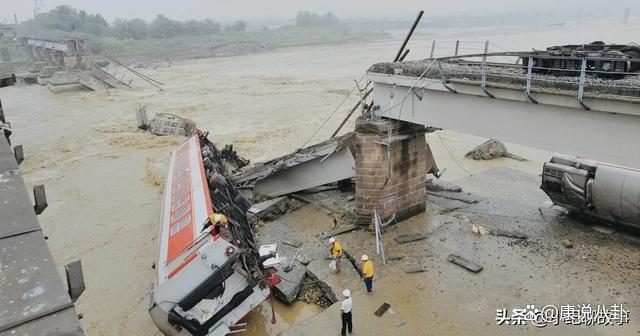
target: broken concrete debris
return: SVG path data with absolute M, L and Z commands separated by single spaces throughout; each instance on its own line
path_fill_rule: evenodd
M 438 179 L 434 179 L 428 178 L 426 181 L 426 187 L 428 191 L 435 192 L 462 192 L 462 188 L 450 182 L 445 181 Z
M 407 243 L 426 239 L 428 235 L 425 233 L 420 233 L 418 234 L 406 234 L 400 235 L 394 238 L 395 242 L 399 244 L 403 244 Z
M 421 265 L 413 265 L 415 266 L 406 267 L 404 271 L 408 274 L 419 273 L 425 272 L 429 270 L 428 267 Z
M 483 225 L 477 224 L 472 224 L 472 232 L 478 235 L 484 235 L 488 233 L 489 232 Z
M 328 237 L 334 237 L 338 235 L 350 232 L 359 229 L 359 227 L 351 224 L 352 225 L 347 225 L 340 227 L 337 228 L 332 231 L 325 233 L 323 233 L 323 237 L 327 238 Z
M 572 241 L 567 239 L 564 239 L 562 242 L 562 243 L 565 248 L 569 248 L 569 249 L 574 247 L 574 245 Z
M 190 136 L 194 134 L 197 129 L 195 123 L 188 119 L 169 113 L 158 113 L 150 120 L 145 106 L 136 111 L 137 123 L 138 128 L 148 131 L 156 135 L 177 135 Z M 221 156 L 226 162 L 227 158 Z
M 247 211 L 246 215 L 250 223 L 255 224 L 272 221 L 276 219 L 277 217 L 300 208 L 301 204 L 298 200 L 283 196 L 256 203 Z
M 309 272 L 302 282 L 302 287 L 298 296 L 298 300 L 302 301 L 309 304 L 313 304 L 318 306 L 323 309 L 327 308 L 331 305 L 337 301 L 334 296 L 333 300 L 330 295 L 327 294 L 327 285 L 313 276 Z
M 514 231 L 498 229 L 492 229 L 491 231 L 490 229 L 490 234 L 497 236 L 507 237 L 511 238 L 522 239 L 528 239 L 528 237 L 526 234 Z
M 388 310 L 389 310 L 391 306 L 387 303 L 386 302 L 382 304 L 374 313 L 375 316 L 380 317 Z
M 298 150 L 292 153 L 257 165 L 231 177 L 231 182 L 239 188 L 251 188 L 257 194 L 273 197 L 284 195 L 343 180 L 353 178 L 355 174 L 355 162 L 352 147 L 353 133 L 349 133 L 340 137 L 331 139 L 327 141 Z
M 520 161 L 526 161 L 526 159 L 513 154 L 509 153 L 504 143 L 494 139 L 490 139 L 485 142 L 477 147 L 468 152 L 465 156 L 466 158 L 470 158 L 474 160 L 491 160 L 496 158 L 505 157 L 514 159 Z
M 476 273 L 480 272 L 483 268 L 483 267 L 464 258 L 460 256 L 452 254 L 449 254 L 447 258 L 448 261 L 455 264 L 460 266 L 472 272 Z

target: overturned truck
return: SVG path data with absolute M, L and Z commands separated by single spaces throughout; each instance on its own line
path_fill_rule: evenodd
M 263 302 L 270 294 L 270 287 L 278 283 L 274 268 L 265 268 L 255 243 L 253 229 L 246 219 L 245 212 L 250 206 L 249 202 L 226 181 L 227 168 L 220 151 L 207 138 L 207 133 L 198 131 L 172 154 L 164 189 L 155 280 L 152 289 L 150 310 L 151 318 L 164 335 L 225 335 L 242 327 L 237 323 L 251 310 Z M 227 228 L 224 232 L 206 224 L 208 217 L 214 213 L 226 215 L 228 221 Z

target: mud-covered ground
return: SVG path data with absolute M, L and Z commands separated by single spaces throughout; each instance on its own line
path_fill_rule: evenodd
M 50 207 L 39 217 L 60 272 L 64 263 L 82 258 L 87 289 L 76 305 L 84 316 L 82 323 L 88 335 L 158 335 L 157 330 L 148 316 L 149 286 L 154 275 L 151 265 L 155 261 L 156 242 L 162 186 L 169 154 L 183 139 L 179 137 L 154 137 L 135 128 L 135 111 L 144 105 L 150 111 L 174 113 L 193 120 L 203 129 L 211 131 L 211 139 L 221 144 L 232 143 L 240 154 L 258 162 L 288 153 L 302 145 L 335 109 L 370 65 L 394 57 L 399 41 L 280 49 L 261 54 L 181 61 L 138 70 L 167 84 L 162 92 L 146 86 L 134 91 L 72 92 L 55 95 L 40 86 L 2 88 L 0 93 L 6 116 L 14 128 L 13 143 L 24 145 L 26 159 L 21 166 L 28 184 L 45 184 Z M 589 42 L 594 39 L 628 41 L 637 31 L 636 25 L 620 26 L 608 25 L 568 27 L 508 31 L 503 28 L 466 31 L 442 31 L 438 37 L 482 41 L 489 38 L 498 46 L 519 49 L 580 41 Z M 504 158 L 482 162 L 463 159 L 464 154 L 486 139 L 444 131 L 428 135 L 428 139 L 445 180 L 453 180 L 495 167 L 507 166 L 538 175 L 543 160 L 550 158 L 550 153 L 508 144 L 510 152 L 530 160 L 522 162 Z M 403 286 L 380 270 L 379 293 L 401 300 L 423 300 L 424 313 L 439 321 L 438 334 L 455 334 L 457 321 L 452 313 L 455 302 L 464 301 L 465 297 L 449 299 L 444 293 L 435 301 L 436 278 L 431 275 L 460 270 L 440 262 L 425 275 L 422 289 Z M 250 326 L 251 335 L 265 335 L 279 332 L 317 313 L 313 306 L 276 307 L 282 317 L 274 330 L 269 327 L 270 309 L 264 304 Z M 357 99 L 352 95 L 310 142 L 327 139 Z M 418 34 L 409 46 L 412 50 L 408 59 L 422 59 L 432 43 Z M 529 282 L 522 274 L 546 267 L 539 256 L 540 264 L 522 263 L 514 274 Z M 586 281 L 578 275 L 549 278 L 552 286 L 570 286 L 571 281 Z M 428 226 L 428 213 L 398 226 L 398 229 Z M 482 310 L 490 315 L 495 306 L 484 302 L 455 312 L 461 314 Z M 594 265 L 618 256 L 614 249 L 601 256 L 588 258 Z M 455 272 L 450 275 L 463 288 L 470 275 L 458 276 Z M 438 241 L 424 247 L 425 253 L 439 250 Z M 333 306 L 327 310 L 333 324 L 337 315 Z M 363 235 L 363 248 L 370 248 L 370 236 Z M 492 323 L 490 316 L 481 317 L 482 323 Z M 488 283 L 501 277 L 494 275 L 484 280 Z M 563 302 L 583 296 L 561 297 Z
M 383 237 L 387 264 L 383 265 L 375 250 L 372 231 L 356 231 L 338 236 L 343 248 L 357 257 L 365 253 L 375 262 L 374 295 L 365 295 L 364 284 L 347 262 L 339 274 L 330 273 L 323 256 L 314 256 L 309 266 L 314 268 L 319 278 L 328 283 L 336 294 L 349 287 L 353 296 L 354 332 L 359 335 L 531 335 L 633 335 L 640 331 L 640 321 L 632 317 L 638 310 L 637 290 L 640 279 L 640 239 L 625 232 L 603 233 L 602 223 L 568 217 L 563 209 L 553 206 L 539 188 L 539 177 L 508 168 L 498 168 L 453 181 L 462 188 L 462 193 L 428 194 L 426 212 L 385 230 Z M 621 304 L 629 313 L 630 321 L 625 325 L 602 326 L 578 326 L 561 323 L 540 328 L 532 325 L 496 325 L 496 310 L 520 308 L 533 305 L 539 309 L 548 305 L 559 307 L 566 305 L 579 306 L 589 304 L 595 309 L 599 305 Z M 301 247 L 306 251 L 327 242 L 320 235 L 334 225 L 322 204 L 313 203 L 277 220 L 293 230 L 304 232 L 307 239 Z M 339 335 L 339 305 L 335 304 L 319 314 L 300 322 L 285 331 L 281 335 Z M 447 261 L 448 254 L 459 255 L 482 266 L 482 271 L 474 273 Z M 523 239 L 472 232 L 474 225 L 483 227 L 486 231 L 508 230 L 528 237 Z M 393 239 L 401 234 L 426 233 L 427 239 L 403 244 L 396 243 Z M 384 303 L 390 304 L 391 310 L 379 318 L 373 313 Z M 408 273 L 417 266 L 427 271 L 419 273 Z M 571 240 L 573 248 L 564 247 L 563 240 Z

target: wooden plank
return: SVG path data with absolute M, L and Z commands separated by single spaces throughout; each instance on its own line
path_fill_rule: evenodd
M 422 240 L 427 238 L 427 234 L 425 233 L 421 233 L 419 234 L 410 234 L 400 235 L 394 238 L 395 242 L 399 244 L 403 244 L 411 242 L 416 241 Z
M 483 268 L 483 267 L 464 258 L 457 255 L 451 254 L 447 257 L 448 261 L 458 265 L 466 269 L 475 273 L 476 273 L 480 272 Z
M 418 265 L 415 266 L 406 268 L 405 271 L 405 273 L 410 274 L 415 273 L 419 273 L 428 271 L 428 268 L 424 266 Z
M 323 235 L 326 237 L 332 237 L 349 232 L 353 231 L 359 228 L 358 226 L 351 224 L 352 225 L 348 225 L 340 227 L 332 231 L 328 232 Z
M 390 308 L 390 304 L 389 304 L 385 302 L 373 313 L 378 317 L 380 317 Z
M 492 235 L 512 238 L 523 239 L 528 239 L 528 236 L 525 234 L 513 231 L 497 229 L 498 230 L 491 230 L 490 232 Z

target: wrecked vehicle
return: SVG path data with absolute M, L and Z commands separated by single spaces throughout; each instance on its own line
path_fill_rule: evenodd
M 554 204 L 561 206 L 576 213 L 590 216 L 635 228 L 640 230 L 640 170 L 638 170 L 569 156 L 557 155 L 544 164 L 541 188 L 550 198 Z
M 159 245 L 155 279 L 152 290 L 150 312 L 152 319 L 164 335 L 175 335 L 222 336 L 234 331 L 241 331 L 243 326 L 237 322 L 270 296 L 270 286 L 276 285 L 280 280 L 274 276 L 276 269 L 263 267 L 264 257 L 260 256 L 254 239 L 253 228 L 247 221 L 245 213 L 251 204 L 226 181 L 226 170 L 221 153 L 207 138 L 207 133 L 198 131 L 172 153 L 164 190 L 159 235 Z M 224 215 L 228 218 L 227 233 L 214 229 L 214 225 L 206 225 L 207 218 L 214 213 Z

